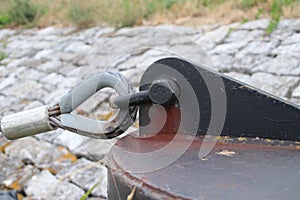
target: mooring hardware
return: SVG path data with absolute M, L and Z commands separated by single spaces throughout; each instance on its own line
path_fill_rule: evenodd
M 148 91 L 152 84 L 160 80 L 174 80 L 179 87 L 175 103 L 165 109 L 165 119 L 163 125 L 158 122 L 163 120 L 162 114 L 151 114 L 152 108 L 156 105 L 150 102 L 139 105 L 139 138 L 135 134 L 126 136 L 118 141 L 111 151 L 108 168 L 108 199 L 124 199 L 134 191 L 133 199 L 296 199 L 300 194 L 298 186 L 300 182 L 300 110 L 298 106 L 259 90 L 251 86 L 206 68 L 178 58 L 165 58 L 157 61 L 147 68 L 140 81 L 140 93 Z
M 146 69 L 140 81 L 139 91 L 135 90 L 131 83 L 123 76 L 116 72 L 105 72 L 93 75 L 74 88 L 57 103 L 26 111 L 6 116 L 1 121 L 1 132 L 9 139 L 16 139 L 60 128 L 93 138 L 102 139 L 109 139 L 118 136 L 126 131 L 134 123 L 139 109 L 139 129 L 138 134 L 128 135 L 120 139 L 112 149 L 108 166 L 108 199 L 124 199 L 135 188 L 134 199 L 279 199 L 297 198 L 300 194 L 297 187 L 300 183 L 300 108 L 296 105 L 264 92 L 251 86 L 204 67 L 179 58 L 165 58 L 155 62 Z M 115 90 L 120 95 L 110 99 L 111 108 L 118 109 L 118 113 L 110 121 L 97 121 L 72 113 L 79 106 L 90 97 L 106 86 Z
M 137 108 L 135 107 L 120 108 L 120 109 L 117 115 L 114 119 L 106 122 L 101 122 L 72 113 L 72 111 L 93 95 L 103 88 L 108 87 L 113 88 L 119 95 L 123 96 L 134 93 L 134 88 L 125 77 L 118 73 L 114 72 L 104 72 L 102 73 L 96 74 L 88 78 L 74 88 L 59 101 L 58 103 L 51 106 L 49 105 L 18 113 L 6 116 L 1 121 L 1 130 L 4 136 L 10 139 L 16 139 L 41 133 L 58 128 L 65 129 L 76 133 L 94 138 L 103 139 L 107 139 L 115 137 L 124 132 L 133 122 L 136 116 Z

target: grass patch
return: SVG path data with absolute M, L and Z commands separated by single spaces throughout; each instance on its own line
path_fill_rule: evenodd
M 283 12 L 283 8 L 286 6 L 289 6 L 294 3 L 300 3 L 300 0 L 295 0 L 297 1 L 291 0 L 276 0 L 272 2 L 271 7 L 270 13 L 271 19 L 270 23 L 266 30 L 267 35 L 268 34 L 271 34 L 278 25 L 281 18 L 284 14 Z
M 241 22 L 241 24 L 244 24 L 248 22 L 250 20 L 246 18 L 243 18 Z
M 259 3 L 258 0 L 241 0 L 241 2 L 240 3 L 242 8 L 245 9 L 250 8 L 255 6 Z
M 116 27 L 117 28 L 136 25 L 137 24 L 141 24 L 141 23 L 143 19 L 147 14 L 146 9 L 145 2 L 140 0 L 115 0 L 111 1 L 103 1 L 99 6 L 99 11 L 98 9 L 99 17 L 107 23 Z
M 300 17 L 300 0 L 89 0 L 87 1 L 77 0 L 0 0 L 0 28 L 12 25 L 24 25 L 27 27 L 37 26 L 42 27 L 52 25 L 59 25 L 63 26 L 73 24 L 77 25 L 80 29 L 96 25 L 111 25 L 117 28 L 145 24 L 172 23 L 188 25 L 212 24 L 217 22 L 230 23 L 245 21 L 244 19 L 252 20 L 262 18 L 268 18 L 272 20 L 266 32 L 270 33 L 275 29 L 279 21 L 282 17 L 289 18 L 296 18 Z
M 156 1 L 151 0 L 147 0 L 143 3 L 145 3 L 146 10 L 145 11 L 144 17 L 147 18 L 159 11 L 169 10 L 174 4 L 178 4 L 179 3 L 178 0 L 154 0 Z
M 11 21 L 10 14 L 9 16 L 8 10 L 11 4 L 11 2 L 6 0 L 0 0 L 0 5 L 1 3 L 0 10 L 0 28 L 6 27 L 6 26 L 10 25 Z
M 99 184 L 99 182 L 98 182 L 92 186 L 80 199 L 81 200 L 86 200 L 92 192 Z
M 0 17 L 0 28 L 4 27 L 10 24 L 11 22 L 11 17 L 9 15 L 5 14 L 1 14 Z
M 0 61 L 1 61 L 6 58 L 7 58 L 7 55 L 5 54 L 6 53 L 0 50 Z
M 264 12 L 264 10 L 260 8 L 259 7 L 255 16 L 255 18 L 256 20 L 260 18 L 260 17 Z
M 68 17 L 72 23 L 77 25 L 79 29 L 86 28 L 87 28 L 94 24 L 95 12 L 95 8 L 90 4 L 85 1 L 77 0 L 73 0 L 70 6 L 68 14 Z
M 200 1 L 198 0 L 198 2 L 200 2 L 204 7 L 208 7 L 213 8 L 224 3 L 228 1 L 229 0 L 200 0 Z
M 1 2 L 0 17 L 0 26 L 5 27 L 3 26 L 14 25 L 24 25 L 27 27 L 32 27 L 37 25 L 38 23 L 39 18 L 46 12 L 46 6 L 43 6 L 30 0 L 0 0 Z
M 46 10 L 45 8 L 36 4 L 29 0 L 14 0 L 14 2 L 9 10 L 9 14 L 12 21 L 14 23 L 18 25 L 25 25 L 29 27 L 35 26 L 41 16 Z
M 267 28 L 266 31 L 267 34 L 271 34 L 278 25 L 280 19 L 282 15 L 282 13 L 281 2 L 276 0 L 276 2 L 275 0 L 271 6 L 271 12 L 270 10 L 271 19 L 270 23 Z

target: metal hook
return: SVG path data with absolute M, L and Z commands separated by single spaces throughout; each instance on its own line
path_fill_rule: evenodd
M 134 121 L 136 116 L 137 111 L 137 107 L 129 107 L 129 106 L 121 108 L 117 114 L 112 120 L 106 121 L 99 121 L 95 120 L 71 113 L 75 109 L 90 97 L 96 93 L 103 88 L 108 87 L 113 89 L 121 96 L 122 96 L 134 93 L 135 91 L 133 87 L 127 79 L 119 73 L 107 71 L 107 72 L 100 73 L 96 74 L 85 80 L 78 85 L 74 88 L 60 100 L 56 108 L 59 108 L 59 113 L 53 106 L 49 113 L 54 113 L 49 118 L 52 125 L 86 136 L 99 139 L 107 139 L 115 137 L 125 132 Z
M 119 73 L 106 71 L 106 72 L 96 74 L 85 80 L 74 88 L 60 100 L 58 104 L 51 106 L 48 105 L 33 109 L 24 111 L 6 116 L 0 122 L 0 129 L 4 136 L 9 139 L 17 139 L 22 137 L 31 136 L 58 128 L 66 129 L 79 134 L 93 138 L 100 139 L 107 139 L 115 137 L 125 132 L 134 121 L 136 117 L 137 110 L 137 106 L 125 106 L 119 109 L 119 110 L 112 120 L 104 121 L 99 121 L 95 120 L 71 113 L 71 112 L 96 93 L 103 88 L 108 87 L 113 88 L 121 97 L 135 92 L 133 87 L 127 79 Z

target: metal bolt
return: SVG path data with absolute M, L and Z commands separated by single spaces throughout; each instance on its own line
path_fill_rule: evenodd
M 164 106 L 167 107 L 174 105 L 176 101 L 180 94 L 180 89 L 178 85 L 175 81 L 171 80 L 158 80 L 151 84 L 151 85 L 148 90 L 142 91 L 124 96 L 120 96 L 110 99 L 110 106 L 113 108 L 120 108 L 133 106 L 137 106 L 147 104 L 159 104 Z

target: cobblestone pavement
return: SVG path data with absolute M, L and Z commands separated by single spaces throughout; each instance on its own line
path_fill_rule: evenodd
M 73 27 L 61 28 L 50 27 L 40 30 L 35 29 L 25 30 L 0 30 L 0 50 L 9 56 L 0 62 L 0 117 L 26 109 L 54 103 L 85 77 L 93 73 L 103 71 L 107 69 L 121 71 L 136 87 L 144 70 L 155 60 L 171 55 L 182 56 L 244 82 L 299 105 L 300 97 L 300 19 L 281 21 L 277 29 L 270 35 L 266 35 L 264 30 L 268 24 L 268 20 L 260 20 L 248 22 L 244 24 L 219 25 L 195 27 L 180 27 L 168 25 L 161 25 L 154 28 L 141 27 L 137 28 L 124 28 L 116 31 L 108 27 L 96 27 L 78 32 Z M 97 199 L 106 198 L 106 169 L 101 162 L 115 141 L 94 140 L 62 130 L 56 130 L 51 132 L 28 138 L 12 141 L 0 137 L 0 180 L 1 188 L 18 190 L 28 199 L 79 199 L 90 187 L 99 182 L 98 186 L 93 190 L 91 199 Z M 107 102 L 112 90 L 103 90 L 78 108 L 77 112 L 99 119 L 106 119 L 111 115 Z

